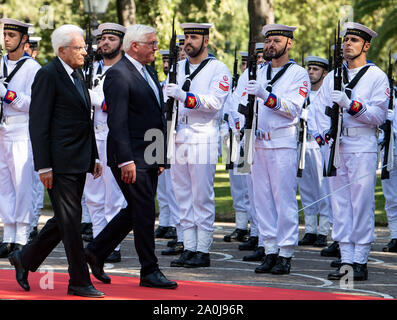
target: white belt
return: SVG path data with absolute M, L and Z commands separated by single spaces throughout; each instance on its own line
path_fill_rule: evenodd
M 274 130 L 270 132 L 265 132 L 260 130 L 256 130 L 255 134 L 258 139 L 263 140 L 271 140 L 279 138 L 291 136 L 295 135 L 297 131 L 296 127 L 288 127 L 286 128 L 282 128 Z
M 1 121 L 2 125 L 3 123 L 6 124 L 23 123 L 28 122 L 29 118 L 29 116 L 27 115 L 17 115 L 13 116 L 3 116 L 2 120 Z
M 178 123 L 181 124 L 191 125 L 196 124 L 200 124 L 216 127 L 218 126 L 218 120 L 216 119 L 209 120 L 209 121 L 201 118 L 183 115 L 178 118 Z
M 343 128 L 342 135 L 347 136 L 353 137 L 356 136 L 375 136 L 377 131 L 376 128 L 355 127 L 354 127 L 350 128 Z
M 95 125 L 95 127 L 94 128 L 96 133 L 99 133 L 107 130 L 107 124 L 105 123 L 100 123 L 102 124 Z

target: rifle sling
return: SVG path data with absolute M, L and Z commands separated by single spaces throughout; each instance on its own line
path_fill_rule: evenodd
M 349 99 L 351 99 L 351 94 L 353 89 L 357 84 L 358 82 L 367 71 L 369 69 L 370 65 L 366 65 L 368 66 L 363 67 L 353 79 L 349 82 L 348 81 L 347 69 L 345 68 L 343 68 L 343 83 L 348 85 L 345 87 L 345 92 Z
M 7 89 L 9 83 L 14 76 L 17 72 L 22 66 L 26 61 L 28 59 L 24 59 L 20 61 L 16 64 L 16 66 L 10 75 L 7 76 L 7 68 L 5 63 L 4 62 L 3 69 L 3 75 L 8 77 L 5 80 L 4 85 Z
M 281 70 L 275 75 L 273 79 L 271 79 L 271 75 L 272 67 L 270 63 L 267 70 L 267 80 L 271 80 L 268 84 L 266 90 L 270 92 L 272 92 L 272 86 L 277 80 L 283 76 L 286 71 L 286 70 L 294 63 L 290 62 L 286 64 L 285 64 Z
M 183 91 L 187 92 L 190 90 L 190 86 L 192 81 L 195 77 L 206 65 L 212 58 L 208 58 L 204 60 L 203 60 L 195 71 L 190 75 L 190 69 L 189 65 L 190 65 L 189 61 L 187 59 L 185 66 L 185 75 L 187 76 L 182 88 Z

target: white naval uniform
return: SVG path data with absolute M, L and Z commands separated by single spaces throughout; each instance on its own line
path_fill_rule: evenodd
M 329 232 L 330 226 L 331 206 L 329 196 L 318 202 L 316 201 L 328 195 L 327 191 L 329 190 L 327 178 L 323 178 L 323 156 L 321 152 L 319 144 L 313 139 L 319 134 L 315 122 L 315 118 L 314 109 L 310 104 L 307 106 L 308 110 L 308 117 L 307 121 L 308 127 L 308 132 L 306 146 L 305 163 L 305 167 L 302 173 L 302 177 L 298 179 L 299 192 L 301 197 L 302 205 L 304 209 L 305 225 L 305 233 L 318 234 L 327 236 Z M 310 91 L 310 101 L 314 100 L 315 96 L 318 91 Z M 317 227 L 317 214 L 319 214 L 319 224 Z
M 385 179 L 381 180 L 382 184 L 382 187 L 385 199 L 385 209 L 387 216 L 388 223 L 388 227 L 390 231 L 390 239 L 397 239 L 397 141 L 395 137 L 394 147 L 394 157 L 393 168 L 389 175 L 389 179 Z M 397 100 L 395 94 L 394 101 L 394 107 L 393 130 L 394 136 L 397 137 Z M 396 94 L 397 87 L 394 88 Z
M 107 113 L 102 111 L 102 107 L 104 100 L 103 83 L 106 76 L 101 77 L 110 67 L 103 66 L 101 75 L 96 74 L 99 64 L 96 64 L 94 71 L 94 84 L 97 82 L 97 85 L 90 91 L 90 95 L 92 104 L 95 108 L 94 117 L 94 128 L 99 158 L 102 168 L 102 175 L 95 180 L 91 174 L 87 174 L 84 191 L 84 195 L 87 208 L 91 218 L 94 239 L 98 235 L 121 209 L 126 207 L 126 202 L 122 193 L 110 169 L 107 165 L 107 161 L 106 148 L 108 131 L 107 122 Z M 99 81 L 95 81 L 97 78 Z
M 27 59 L 8 84 L 7 93 L 13 92 L 17 95 L 12 102 L 3 101 L 3 120 L 0 124 L 0 215 L 4 226 L 3 242 L 10 243 L 17 243 L 23 245 L 27 243 L 33 216 L 33 175 L 34 171 L 32 150 L 29 133 L 29 110 L 31 98 L 31 87 L 37 72 L 40 68 L 39 64 L 29 56 L 25 55 L 20 59 Z M 17 61 L 10 61 L 6 55 L 3 60 L 7 67 L 7 73 L 9 76 L 16 66 Z M 2 78 L 3 75 L 3 65 L 1 65 L 0 74 Z
M 194 98 L 196 108 L 192 109 L 187 108 L 183 103 L 179 103 L 179 109 L 178 124 L 175 141 L 175 163 L 171 163 L 171 176 L 175 194 L 179 207 L 181 224 L 183 229 L 184 243 L 185 250 L 196 251 L 208 253 L 213 240 L 213 226 L 215 218 L 215 205 L 214 180 L 218 154 L 219 121 L 222 114 L 222 108 L 231 84 L 231 75 L 225 64 L 213 58 L 208 58 L 211 59 L 192 81 L 188 92 L 196 95 L 185 101 L 189 103 Z M 189 58 L 178 62 L 177 77 L 177 82 L 181 89 L 185 81 L 185 66 Z M 190 75 L 199 65 L 190 65 Z
M 41 214 L 41 209 L 43 209 L 44 193 L 44 186 L 41 181 L 38 172 L 34 171 L 33 176 L 33 215 L 31 225 L 32 228 L 38 226 L 38 222 Z
M 355 115 L 351 115 L 344 109 L 343 122 L 343 131 L 340 146 L 340 166 L 337 170 L 337 175 L 329 178 L 329 186 L 332 193 L 331 200 L 333 219 L 333 227 L 332 236 L 333 240 L 338 241 L 340 246 L 342 262 L 365 264 L 368 260 L 371 244 L 374 240 L 374 219 L 375 199 L 374 195 L 376 183 L 377 155 L 377 143 L 376 128 L 385 121 L 388 102 L 387 90 L 388 86 L 388 79 L 384 72 L 370 62 L 370 67 L 352 91 L 351 100 L 361 102 L 362 106 Z M 325 78 L 318 94 L 312 103 L 320 110 L 324 110 L 325 106 L 332 106 L 331 96 L 334 86 L 334 72 L 330 72 Z M 325 133 L 329 128 L 329 119 L 324 115 L 317 124 Z M 350 82 L 362 67 L 347 71 Z
M 258 125 L 257 130 L 261 131 L 266 139 L 256 137 L 255 144 L 255 153 L 252 168 L 252 174 L 254 197 L 260 235 L 263 239 L 266 254 L 277 254 L 280 248 L 279 255 L 286 258 L 292 257 L 294 249 L 298 242 L 298 207 L 296 198 L 297 182 L 296 176 L 297 172 L 297 126 L 303 104 L 310 89 L 310 81 L 306 70 L 294 63 L 289 67 L 281 78 L 273 84 L 272 94 L 278 97 L 273 109 L 267 107 L 262 99 L 258 98 Z M 266 87 L 271 80 L 267 80 L 267 71 L 271 63 L 258 70 L 256 81 Z M 271 79 L 283 68 L 273 69 Z

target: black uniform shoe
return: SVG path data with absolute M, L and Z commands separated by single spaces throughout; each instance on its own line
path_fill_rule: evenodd
M 176 282 L 172 281 L 169 281 L 160 270 L 157 270 L 147 275 L 143 276 L 140 277 L 140 286 L 155 288 L 172 289 L 176 288 L 178 286 Z
M 338 260 L 333 260 L 330 265 L 331 267 L 336 268 L 340 268 L 342 263 L 341 260 L 342 259 L 336 259 Z
M 236 241 L 243 242 L 245 234 L 246 236 L 248 232 L 248 230 L 245 230 L 236 228 L 231 234 L 227 235 L 224 236 L 224 241 L 227 242 Z
M 38 231 L 37 227 L 38 226 L 34 227 L 33 228 L 29 235 L 29 239 L 28 242 L 30 242 L 38 235 Z
M 278 254 L 270 254 L 266 255 L 263 262 L 260 266 L 255 269 L 255 273 L 270 273 L 273 267 L 276 265 Z
M 95 278 L 99 280 L 104 283 L 108 284 L 111 282 L 111 278 L 104 272 L 103 267 L 104 263 L 99 261 L 98 260 L 96 256 L 90 251 L 87 248 L 84 250 L 86 259 L 91 269 L 91 271 Z
M 239 245 L 238 248 L 239 250 L 244 251 L 246 250 L 249 251 L 255 250 L 258 244 L 258 237 L 256 236 L 250 236 L 248 240 L 248 241 L 245 242 Z
M 245 256 L 244 256 L 242 260 L 245 261 L 262 261 L 265 255 L 264 248 L 265 247 L 257 247 L 253 254 Z
M 314 247 L 326 247 L 327 245 L 327 236 L 325 235 L 318 234 L 317 237 L 316 241 L 313 244 Z
M 187 268 L 191 268 L 208 267 L 210 266 L 210 257 L 209 253 L 205 253 L 197 251 L 195 255 L 189 259 L 185 261 L 184 265 L 183 266 Z
M 291 257 L 287 258 L 286 257 L 278 256 L 275 266 L 271 269 L 271 273 L 274 274 L 280 275 L 284 274 L 288 274 L 290 273 L 291 263 Z
M 186 261 L 191 258 L 197 253 L 189 250 L 184 250 L 178 259 L 171 261 L 170 267 L 183 267 L 185 262 Z
M 340 258 L 341 256 L 340 252 L 339 243 L 336 241 L 334 241 L 331 245 L 326 248 L 322 249 L 320 255 L 321 253 L 321 256 L 331 257 L 335 257 Z
M 176 228 L 174 227 L 168 227 L 168 229 L 166 233 L 164 234 L 164 238 L 167 239 L 176 239 L 177 237 Z
M 164 236 L 168 230 L 169 227 L 168 226 L 164 227 L 165 226 L 158 226 L 155 231 L 155 238 L 164 238 Z
M 120 250 L 114 250 L 105 260 L 105 262 L 112 263 L 117 263 L 121 261 L 121 255 Z
M 7 243 L 3 242 L 0 246 L 0 258 L 7 258 L 8 256 L 14 249 L 15 244 L 13 243 Z
M 298 243 L 299 246 L 309 245 L 313 245 L 317 239 L 317 234 L 309 233 L 305 233 L 303 238 Z
M 167 242 L 167 247 L 174 247 L 178 241 L 176 238 L 174 239 L 173 239 Z
M 385 252 L 397 252 L 397 239 L 395 238 L 393 239 L 391 239 L 389 243 L 382 249 L 384 253 Z
M 29 291 L 30 287 L 28 281 L 28 273 L 29 271 L 24 268 L 21 261 L 21 253 L 18 249 L 10 254 L 8 258 L 10 262 L 14 267 L 16 272 L 16 279 L 18 283 L 25 291 Z
M 341 268 L 346 265 L 351 267 L 352 269 L 354 265 L 346 263 L 341 263 L 341 265 L 337 270 L 332 272 L 328 274 L 328 280 L 339 280 L 343 277 L 348 273 L 348 270 L 346 270 L 343 272 L 341 272 Z
M 368 279 L 368 273 L 367 264 L 363 264 L 355 263 L 353 265 L 354 276 L 354 280 L 357 281 L 363 281 Z
M 82 239 L 87 242 L 91 242 L 93 240 L 93 236 L 92 223 L 82 223 L 81 226 L 81 231 Z
M 183 242 L 177 242 L 176 245 L 166 250 L 161 251 L 161 254 L 164 255 L 176 255 L 180 254 L 184 251 L 184 247 Z
M 69 295 L 73 295 L 86 297 L 97 298 L 101 298 L 105 297 L 105 294 L 102 292 L 95 289 L 93 285 L 85 286 L 86 287 L 80 286 L 73 286 L 69 285 L 67 294 Z

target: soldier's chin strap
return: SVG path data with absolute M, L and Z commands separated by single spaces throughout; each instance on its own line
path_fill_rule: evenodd
M 285 53 L 288 42 L 288 37 L 287 40 L 283 50 L 282 53 L 279 54 L 271 58 L 273 59 L 277 59 L 284 55 Z
M 194 55 L 189 56 L 193 58 L 194 58 L 198 56 L 198 55 L 202 53 L 204 44 L 204 37 L 203 35 L 201 47 L 200 48 L 196 54 Z
M 322 73 L 318 80 L 314 82 L 311 83 L 311 85 L 314 85 L 320 82 L 321 81 L 324 74 L 325 70 L 323 69 Z
M 14 49 L 10 50 L 10 53 L 12 53 L 18 50 L 21 45 L 23 37 L 25 34 L 20 33 L 21 35 L 20 39 L 18 44 Z M 25 43 L 27 42 L 23 43 L 23 46 Z
M 360 52 L 360 53 L 352 58 L 348 59 L 350 60 L 354 60 L 360 56 L 361 56 L 361 55 L 363 52 L 364 47 L 367 41 L 365 40 L 364 39 L 364 43 Z

